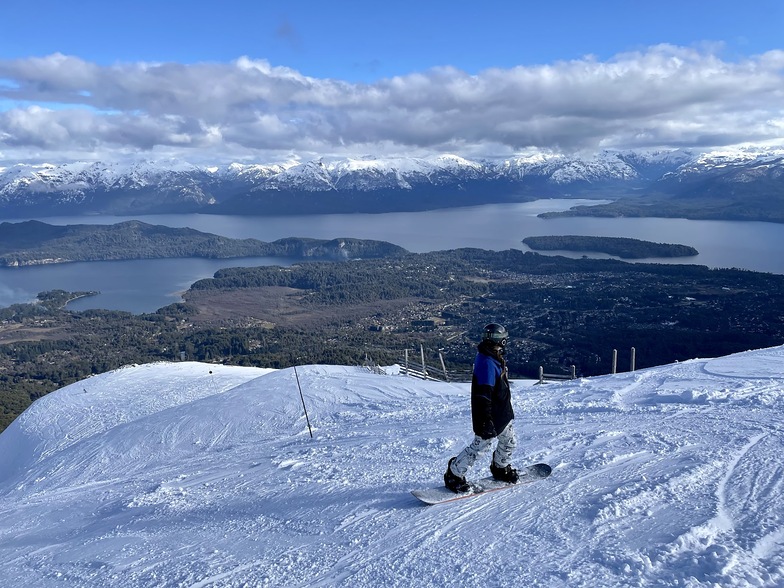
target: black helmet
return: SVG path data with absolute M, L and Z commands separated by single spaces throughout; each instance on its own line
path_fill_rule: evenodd
M 489 341 L 497 345 L 505 346 L 507 342 L 508 334 L 507 330 L 502 325 L 495 323 L 490 323 L 484 327 L 482 341 Z

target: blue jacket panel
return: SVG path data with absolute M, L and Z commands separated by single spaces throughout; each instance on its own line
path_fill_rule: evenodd
M 488 385 L 494 388 L 497 378 L 502 376 L 502 370 L 500 362 L 489 356 L 481 353 L 477 353 L 474 364 L 474 373 L 477 385 Z

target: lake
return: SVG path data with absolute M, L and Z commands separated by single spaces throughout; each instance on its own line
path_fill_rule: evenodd
M 197 280 L 212 277 L 217 270 L 227 267 L 271 265 L 291 265 L 291 260 L 266 257 L 252 257 L 216 260 L 195 258 L 85 262 L 0 269 L 0 307 L 33 300 L 39 292 L 55 289 L 70 291 L 100 291 L 99 295 L 77 299 L 67 305 L 68 309 L 79 310 L 98 308 L 129 311 L 136 314 L 150 312 L 182 300 L 181 293 Z
M 231 216 L 194 214 L 129 217 L 55 217 L 38 219 L 51 224 L 112 224 L 132 219 L 174 227 L 188 227 L 233 238 L 255 238 L 266 242 L 286 237 L 307 237 L 325 239 L 348 237 L 389 241 L 414 252 L 421 252 L 468 247 L 496 250 L 514 249 L 529 250 L 521 241 L 525 237 L 543 235 L 580 235 L 636 238 L 656 242 L 689 245 L 701 252 L 696 257 L 672 259 L 649 259 L 644 261 L 668 263 L 692 263 L 714 267 L 730 267 L 784 274 L 784 224 L 737 221 L 704 221 L 652 218 L 576 218 L 542 219 L 536 216 L 542 212 L 566 210 L 576 205 L 595 201 L 559 199 L 516 204 L 500 204 L 422 212 L 373 214 L 314 215 L 274 217 Z M 101 291 L 100 295 L 69 303 L 70 309 L 102 308 L 124 310 L 136 313 L 150 312 L 180 299 L 179 293 L 196 280 L 212 276 L 217 269 L 234 266 L 289 265 L 292 261 L 272 258 L 244 258 L 224 260 L 187 259 L 142 260 L 80 263 L 0 269 L 0 306 L 32 300 L 38 292 L 52 289 Z M 582 253 L 559 252 L 570 257 L 582 257 Z M 590 253 L 589 257 L 610 257 Z

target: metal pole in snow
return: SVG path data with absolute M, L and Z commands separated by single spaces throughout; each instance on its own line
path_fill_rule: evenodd
M 313 435 L 305 403 L 297 371 L 296 366 L 294 366 L 294 370 L 295 376 L 301 399 L 306 420 L 311 438 L 313 438 Z

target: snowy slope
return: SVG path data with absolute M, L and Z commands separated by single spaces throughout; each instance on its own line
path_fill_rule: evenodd
M 556 468 L 549 480 L 435 508 L 422 506 L 408 492 L 415 487 L 438 483 L 448 458 L 469 441 L 468 385 L 426 382 L 394 373 L 379 375 L 354 367 L 302 366 L 297 370 L 315 435 L 309 437 L 293 369 L 269 370 L 186 363 L 133 366 L 76 383 L 39 400 L 0 436 L 0 586 L 44 587 L 417 586 L 545 586 L 549 587 L 672 586 L 784 586 L 784 346 L 716 359 L 691 361 L 642 371 L 540 386 L 518 380 L 513 384 L 519 441 L 518 462 L 546 461 Z

